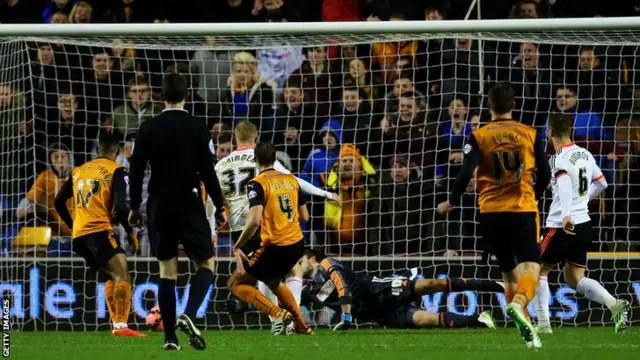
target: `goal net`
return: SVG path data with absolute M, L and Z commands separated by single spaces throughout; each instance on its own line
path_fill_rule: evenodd
M 341 194 L 340 207 L 310 196 L 311 221 L 305 225 L 307 243 L 341 259 L 348 267 L 378 276 L 390 276 L 415 267 L 423 277 L 501 278 L 479 232 L 476 191 L 471 181 L 460 207 L 445 218 L 435 213 L 437 203 L 446 200 L 461 163 L 464 139 L 475 129 L 489 121 L 485 94 L 495 82 L 510 81 L 517 94 L 515 118 L 543 130 L 550 113 L 567 112 L 574 120 L 574 141 L 593 152 L 610 185 L 600 199 L 590 204 L 595 239 L 588 263 L 590 277 L 603 283 L 612 294 L 633 302 L 633 323 L 638 323 L 640 293 L 639 190 L 639 131 L 637 107 L 639 32 L 625 25 L 591 30 L 571 30 L 560 20 L 541 29 L 530 28 L 531 21 L 507 21 L 505 30 L 473 21 L 420 24 L 288 24 L 212 25 L 194 33 L 176 24 L 143 28 L 116 25 L 93 35 L 91 25 L 85 35 L 23 27 L 24 31 L 0 29 L 0 196 L 1 206 L 0 292 L 11 301 L 15 329 L 91 331 L 110 328 L 102 277 L 87 269 L 82 259 L 74 255 L 70 234 L 53 208 L 53 199 L 71 169 L 95 157 L 97 135 L 104 131 L 118 133 L 124 142 L 118 161 L 126 167 L 138 126 L 162 111 L 161 86 L 163 74 L 177 71 L 188 77 L 190 89 L 186 109 L 209 127 L 218 159 L 233 151 L 232 130 L 239 121 L 248 120 L 259 126 L 259 140 L 275 143 L 279 160 L 295 174 L 315 185 Z M 234 267 L 228 228 L 218 233 L 216 280 L 200 309 L 198 323 L 209 329 L 265 327 L 269 320 L 252 310 L 241 314 L 228 314 L 226 281 Z M 600 305 L 588 302 L 563 283 L 558 270 L 551 274 L 551 319 L 557 325 L 611 325 L 610 314 Z M 143 231 L 140 253 L 128 255 L 134 284 L 131 323 L 144 328 L 144 316 L 157 302 L 159 270 Z M 468 292 L 425 295 L 421 306 L 428 310 L 471 314 L 490 309 L 500 321 L 504 320 L 505 295 Z M 179 262 L 178 314 L 186 303 L 186 286 L 194 269 L 184 257 Z M 332 309 L 306 307 L 309 322 L 323 327 L 337 320 Z M 549 193 L 541 203 L 542 220 L 550 203 Z

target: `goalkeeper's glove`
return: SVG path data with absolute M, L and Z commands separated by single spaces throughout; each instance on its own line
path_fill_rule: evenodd
M 132 231 L 132 232 L 128 234 L 127 241 L 128 239 L 129 249 L 132 253 L 133 254 L 137 254 L 140 248 L 139 240 L 137 231 L 133 230 Z
M 348 330 L 351 325 L 352 321 L 352 315 L 348 313 L 343 313 L 341 316 L 341 322 L 336 325 L 333 329 L 333 331 L 344 330 Z
M 241 313 L 245 312 L 249 310 L 249 305 L 243 301 L 230 294 L 229 298 L 228 299 L 225 304 L 225 308 L 227 312 L 232 313 Z

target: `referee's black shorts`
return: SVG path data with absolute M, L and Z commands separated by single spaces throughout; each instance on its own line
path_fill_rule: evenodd
M 152 253 L 158 260 L 167 260 L 178 256 L 178 245 L 182 243 L 185 253 L 193 260 L 207 260 L 215 255 L 212 240 L 212 234 L 202 199 L 198 194 L 189 194 L 185 196 L 149 196 L 147 207 L 147 213 L 149 237 Z

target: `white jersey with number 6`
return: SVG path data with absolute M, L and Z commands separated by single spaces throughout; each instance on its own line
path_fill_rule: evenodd
M 558 185 L 558 179 L 563 176 L 570 176 L 572 187 L 571 217 L 574 223 L 578 224 L 590 221 L 588 206 L 590 199 L 592 183 L 601 180 L 604 176 L 595 161 L 591 153 L 587 150 L 574 144 L 569 144 L 559 148 L 556 154 L 551 158 L 550 163 L 552 170 L 552 177 L 551 181 L 552 187 L 553 199 L 546 222 L 546 227 L 551 228 L 562 228 L 562 211 L 560 197 L 560 188 Z

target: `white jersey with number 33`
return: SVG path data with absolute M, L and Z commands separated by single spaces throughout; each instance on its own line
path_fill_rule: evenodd
M 552 177 L 551 181 L 552 187 L 553 197 L 546 223 L 547 228 L 562 228 L 562 214 L 560 198 L 560 191 L 557 180 L 563 176 L 570 176 L 572 185 L 571 217 L 574 223 L 578 224 L 590 221 L 588 206 L 590 199 L 588 194 L 593 182 L 598 181 L 604 177 L 600 169 L 597 165 L 591 153 L 587 150 L 574 144 L 570 144 L 561 147 L 551 159 L 550 163 L 552 170 Z
M 247 185 L 258 173 L 254 155 L 254 149 L 248 148 L 235 150 L 216 164 L 215 170 L 220 182 L 223 193 L 228 205 L 230 213 L 229 218 L 229 226 L 231 231 L 242 231 L 248 217 L 249 211 L 249 204 L 246 192 Z M 273 167 L 279 171 L 285 173 L 291 173 L 277 161 Z

